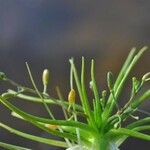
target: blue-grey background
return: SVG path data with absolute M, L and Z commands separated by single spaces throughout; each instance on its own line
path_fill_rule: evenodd
M 150 39 L 150 0 L 128 0 L 124 1 L 114 0 L 97 0 L 93 1 L 89 0 L 12 0 L 0 0 L 0 70 L 6 72 L 8 76 L 20 83 L 31 86 L 25 65 L 25 61 L 28 61 L 32 68 L 37 84 L 41 88 L 41 82 L 37 82 L 41 80 L 41 73 L 44 68 L 49 68 L 51 72 L 51 82 L 49 88 L 49 92 L 52 96 L 56 96 L 55 91 L 55 86 L 59 85 L 66 97 L 69 87 L 69 66 L 68 59 L 73 56 L 76 60 L 77 64 L 79 65 L 82 55 L 86 57 L 88 64 L 93 57 L 96 61 L 96 77 L 101 90 L 105 85 L 107 71 L 112 70 L 116 76 L 120 68 L 131 47 L 135 46 L 139 48 L 145 45 L 149 45 Z M 10 113 L 4 106 L 0 105 L 0 120 L 7 123 L 11 126 L 37 135 L 46 136 L 45 133 L 30 125 L 22 122 L 10 117 Z M 20 138 L 0 129 L 0 141 L 6 141 L 10 143 L 26 146 L 36 150 L 57 149 L 53 147 L 49 148 L 46 146 Z M 120 148 L 123 150 L 132 150 L 133 148 L 137 150 L 149 150 L 150 143 L 145 141 L 130 139 Z M 149 63 L 150 61 L 150 52 L 147 53 L 140 62 L 133 74 L 137 74 L 139 77 L 146 72 L 150 71 Z M 41 105 L 41 107 L 36 105 L 23 102 L 16 103 L 31 113 L 46 115 L 45 111 Z M 5 90 L 4 84 L 0 83 L 1 92 Z M 128 88 L 122 99 L 126 101 L 125 97 L 128 93 Z M 143 107 L 148 111 L 148 101 Z M 62 115 L 58 112 L 57 114 L 58 117 Z

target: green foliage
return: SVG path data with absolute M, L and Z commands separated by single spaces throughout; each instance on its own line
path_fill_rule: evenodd
M 85 84 L 85 60 L 82 56 L 81 70 L 81 74 L 79 75 L 73 59 L 69 60 L 71 68 L 70 71 L 70 90 L 74 92 L 73 101 L 75 102 L 75 95 L 79 96 L 81 103 L 72 103 L 70 105 L 69 101 L 64 99 L 58 87 L 57 88 L 58 99 L 53 98 L 47 93 L 47 89 L 49 78 L 49 72 L 50 71 L 46 70 L 46 80 L 42 78 L 43 82 L 43 92 L 39 91 L 36 85 L 32 75 L 31 70 L 28 64 L 26 63 L 27 68 L 31 82 L 34 88 L 29 88 L 21 85 L 13 81 L 7 77 L 4 73 L 0 72 L 0 80 L 9 83 L 18 88 L 17 92 L 16 90 L 10 89 L 4 93 L 1 94 L 0 98 L 0 102 L 7 108 L 12 111 L 11 115 L 23 121 L 28 122 L 32 125 L 37 127 L 50 134 L 60 137 L 65 140 L 61 141 L 52 139 L 44 138 L 34 135 L 29 134 L 10 127 L 0 122 L 0 127 L 12 133 L 25 138 L 31 140 L 55 146 L 66 148 L 72 147 L 77 145 L 81 148 L 92 150 L 100 150 L 117 149 L 129 136 L 142 139 L 150 141 L 150 135 L 141 132 L 145 130 L 150 130 L 150 117 L 143 118 L 135 121 L 127 125 L 123 124 L 127 119 L 131 118 L 139 119 L 133 116 L 138 109 L 138 108 L 142 103 L 150 98 L 150 90 L 145 91 L 138 94 L 146 82 L 150 80 L 150 73 L 146 73 L 140 80 L 135 77 L 132 78 L 132 87 L 130 97 L 126 103 L 121 109 L 119 106 L 120 95 L 125 83 L 128 78 L 131 71 L 143 54 L 147 49 L 147 47 L 143 47 L 142 49 L 137 52 L 136 48 L 132 49 L 127 58 L 116 80 L 114 78 L 112 72 L 108 72 L 107 79 L 108 91 L 104 90 L 100 92 L 99 91 L 96 83 L 94 65 L 95 63 L 93 59 L 91 61 L 91 74 L 90 87 L 93 93 L 93 97 L 89 98 L 87 92 L 87 88 Z M 32 115 L 13 104 L 10 99 L 18 98 L 32 103 L 38 103 L 42 104 L 45 108 L 49 116 L 48 118 L 40 117 Z M 56 119 L 49 107 L 49 105 L 55 105 L 61 108 L 64 115 L 65 120 L 60 120 Z M 6 149 L 23 150 L 27 150 L 29 149 L 0 142 L 0 146 Z M 78 117 L 85 117 L 84 122 Z M 92 105 L 90 102 L 91 98 L 93 101 Z

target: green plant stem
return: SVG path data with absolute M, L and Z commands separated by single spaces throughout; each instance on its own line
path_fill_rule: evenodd
M 66 108 L 64 103 L 64 99 L 62 95 L 58 86 L 57 85 L 56 90 L 57 94 L 59 99 L 60 99 L 62 109 L 65 119 L 68 120 L 68 115 L 66 109 L 68 108 Z
M 21 85 L 8 78 L 4 81 L 6 81 L 12 85 L 25 91 L 28 92 L 36 94 L 36 91 L 32 89 Z
M 148 123 L 150 123 L 150 117 L 146 117 L 146 118 L 139 120 L 128 125 L 127 128 L 130 129 L 136 128 L 136 127 L 144 125 Z
M 149 97 L 150 99 L 150 90 L 146 91 L 145 93 L 132 103 L 131 104 L 131 108 L 135 109 L 136 108 L 143 102 L 146 100 L 148 100 Z
M 127 69 L 134 57 L 136 52 L 136 48 L 132 48 L 132 49 L 129 54 L 120 72 L 114 85 L 114 91 L 116 91 L 123 78 L 125 73 Z M 112 93 L 109 97 L 107 102 L 106 105 L 105 109 L 103 113 L 103 117 L 104 119 L 103 118 L 104 122 L 103 120 L 104 123 L 106 119 L 107 120 L 108 115 L 109 116 L 110 111 L 109 111 L 111 104 L 113 100 L 113 98 Z
M 84 104 L 85 110 L 90 119 L 89 121 L 92 126 L 94 126 L 95 122 L 93 116 L 91 112 L 92 112 L 88 99 L 88 98 L 85 85 L 85 62 L 84 57 L 82 57 L 82 61 L 81 76 L 81 89 L 83 94 Z
M 0 142 L 0 147 L 5 148 L 5 150 L 7 149 L 8 150 L 32 150 L 30 149 L 19 146 L 14 145 L 5 143 L 4 142 Z
M 41 99 L 44 105 L 44 106 L 48 113 L 51 118 L 54 119 L 54 117 L 51 111 L 48 106 L 45 102 L 43 97 L 40 93 L 35 83 L 32 75 L 31 70 L 27 62 L 26 61 L 26 65 L 30 78 L 30 79 L 35 90 Z
M 70 88 L 71 90 L 74 89 L 73 82 L 73 71 L 71 66 L 70 69 Z M 77 114 L 75 108 L 75 107 L 74 103 L 75 105 L 75 101 L 72 105 L 73 110 L 72 114 L 74 119 L 74 121 L 78 122 Z M 77 142 L 80 147 L 81 145 L 80 132 L 79 128 L 75 128 L 77 137 Z
M 132 50 L 126 62 L 125 63 L 125 64 L 121 72 L 121 75 L 119 77 L 118 82 L 116 81 L 115 85 L 115 89 L 114 89 L 116 100 L 118 100 L 118 98 L 125 82 L 129 74 L 137 62 L 141 57 L 143 54 L 147 49 L 146 45 L 145 47 L 142 48 L 139 52 L 139 53 L 135 55 L 135 50 Z M 108 118 L 111 114 L 113 110 L 115 104 L 113 100 L 112 101 L 112 97 L 109 97 L 109 99 L 106 106 L 106 107 L 103 115 L 106 121 Z
M 144 126 L 139 126 L 132 129 L 136 131 L 137 131 L 150 130 L 150 125 L 146 125 Z
M 94 61 L 92 58 L 91 65 L 91 73 L 92 87 L 94 93 L 95 101 L 95 110 L 93 111 L 96 111 L 95 115 L 96 113 L 96 120 L 94 120 L 98 123 L 97 124 L 99 128 L 102 122 L 102 117 L 101 119 L 102 112 L 102 108 L 99 95 L 98 90 L 96 83 L 95 77 L 94 74 L 95 70 L 94 72 Z
M 136 91 L 137 92 L 134 92 L 131 96 L 129 100 L 122 109 L 122 113 L 126 108 L 128 108 L 134 99 L 135 97 L 142 87 L 144 83 L 143 80 L 140 85 Z
M 55 120 L 55 118 L 48 106 L 47 103 L 45 103 L 43 96 L 42 96 L 37 87 L 34 81 L 30 68 L 27 62 L 26 61 L 26 65 L 31 81 L 33 86 L 35 90 L 41 99 L 44 105 L 44 106 L 48 113 L 50 117 L 54 120 Z M 44 85 L 44 93 L 46 93 L 47 87 L 47 85 Z M 66 142 L 66 144 L 67 142 L 69 146 L 70 144 L 70 143 L 68 139 L 66 138 L 64 138 Z M 63 131 L 60 127 L 58 128 L 61 133 L 63 133 Z
M 73 135 L 69 133 L 63 133 L 56 130 L 50 129 L 46 127 L 42 124 L 38 123 L 41 122 L 38 120 L 43 120 L 37 117 L 32 116 L 34 115 L 30 115 L 20 110 L 16 107 L 11 104 L 6 100 L 5 100 L 2 98 L 0 98 L 0 101 L 7 107 L 11 110 L 15 112 L 25 119 L 27 121 L 31 123 L 41 129 L 49 133 L 60 137 L 67 138 L 73 140 L 77 141 L 76 140 L 76 137 Z M 54 121 L 56 120 L 51 120 Z
M 134 100 L 133 101 L 127 109 L 125 109 L 121 116 L 122 116 L 122 120 L 126 119 L 132 114 L 137 110 L 135 109 L 139 109 L 138 108 L 141 104 L 142 103 L 147 100 L 150 100 L 147 98 L 150 98 L 150 90 L 147 91 L 139 97 Z M 129 112 L 128 110 L 129 108 Z
M 0 97 L 0 101 L 7 107 L 12 111 L 16 112 L 18 114 L 24 118 L 27 118 L 28 121 L 28 119 L 30 120 L 34 120 L 35 122 L 39 122 L 47 124 L 57 125 L 64 126 L 68 126 L 77 127 L 90 132 L 94 133 L 96 131 L 93 128 L 81 122 L 70 121 L 62 120 L 54 120 L 42 118 L 31 115 L 19 109 L 7 101 Z
M 139 132 L 128 129 L 122 128 L 118 128 L 120 129 L 112 129 L 111 132 L 115 133 L 113 134 L 125 135 L 137 138 L 150 141 L 150 135 L 142 134 L 144 133 L 139 133 Z
M 8 96 L 10 94 L 12 94 L 16 97 L 20 98 L 24 100 L 33 102 L 38 103 L 42 103 L 41 98 L 37 97 L 30 96 L 16 92 L 17 91 L 11 90 L 9 89 L 7 93 L 4 93 L 7 94 L 8 92 Z M 51 98 L 47 98 L 43 100 L 45 101 L 45 103 L 54 105 L 58 105 L 62 107 L 65 106 L 67 110 L 69 103 L 66 101 L 62 101 L 57 99 Z M 76 110 L 81 111 L 82 113 L 83 109 L 80 105 L 76 104 L 75 105 Z
M 67 147 L 67 144 L 64 142 L 56 140 L 49 139 L 36 136 L 22 132 L 12 128 L 2 123 L 0 123 L 0 127 L 1 127 L 7 130 L 12 133 L 25 138 L 35 141 L 46 144 L 65 148 Z
M 84 98 L 82 90 L 81 84 L 79 80 L 78 74 L 76 68 L 72 59 L 70 59 L 70 63 L 73 71 L 74 76 L 78 91 L 79 95 L 83 108 L 83 109 L 85 113 L 89 118 L 90 124 L 94 127 L 95 126 L 94 121 L 94 119 L 92 115 L 92 111 L 89 110 L 87 99 Z M 82 86 L 84 86 L 83 84 Z M 83 81 L 83 78 L 82 79 Z
M 11 110 L 15 112 L 25 119 L 25 120 L 29 122 L 35 126 L 36 126 L 41 129 L 47 132 L 56 136 L 69 139 L 77 142 L 77 140 L 76 136 L 70 133 L 59 132 L 59 131 L 48 128 L 43 125 L 44 121 L 43 123 L 41 122 L 40 124 L 40 121 L 38 121 L 38 117 L 35 117 L 24 112 L 20 110 L 14 106 L 8 103 L 8 102 L 0 99 L 1 102 L 7 107 Z M 89 144 L 90 142 L 88 140 L 83 137 L 81 137 L 81 139 L 84 143 Z M 56 123 L 57 122 L 53 123 L 50 123 L 46 122 L 49 124 L 56 124 Z M 56 120 L 50 120 L 48 121 L 52 121 L 52 122 Z M 64 120 L 65 125 L 67 125 L 65 121 Z M 42 119 L 39 118 L 39 120 L 42 120 Z M 59 122 L 61 121 L 57 121 Z M 58 122 L 57 125 L 58 124 L 59 124 Z

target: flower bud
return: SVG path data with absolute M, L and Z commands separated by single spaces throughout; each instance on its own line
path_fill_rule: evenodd
M 136 77 L 133 77 L 132 80 L 133 84 L 134 83 L 137 81 Z
M 102 92 L 102 97 L 105 98 L 107 94 L 107 92 L 108 91 L 104 90 Z
M 142 81 L 145 81 L 143 82 L 148 81 L 150 80 L 150 72 L 146 73 L 142 78 Z
M 74 89 L 70 89 L 72 90 L 70 91 L 68 97 L 69 105 L 71 105 L 75 103 L 75 100 L 76 94 Z
M 48 85 L 49 81 L 49 74 L 50 74 L 48 69 L 44 69 L 42 77 L 43 85 L 46 86 Z

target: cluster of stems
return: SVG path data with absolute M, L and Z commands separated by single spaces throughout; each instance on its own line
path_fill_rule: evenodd
M 120 107 L 119 103 L 121 92 L 122 94 L 124 85 L 128 78 L 131 71 L 148 47 L 144 47 L 137 52 L 136 48 L 132 49 L 129 54 L 117 78 L 115 79 L 111 71 L 107 73 L 107 81 L 108 89 L 100 91 L 95 78 L 95 63 L 93 59 L 91 61 L 91 72 L 90 88 L 93 94 L 93 96 L 89 98 L 87 91 L 87 87 L 85 83 L 85 60 L 82 56 L 81 69 L 81 73 L 80 76 L 75 65 L 73 58 L 69 59 L 70 65 L 70 89 L 67 100 L 65 99 L 60 91 L 59 87 L 56 87 L 56 91 L 58 95 L 58 98 L 52 98 L 48 92 L 48 87 L 50 79 L 50 73 L 48 69 L 44 70 L 42 75 L 43 91 L 41 92 L 36 85 L 29 65 L 26 63 L 27 68 L 33 88 L 23 86 L 13 81 L 4 74 L 5 73 L 0 72 L 0 80 L 3 82 L 8 82 L 18 89 L 9 89 L 0 95 L 0 103 L 10 110 L 12 116 L 22 120 L 23 121 L 28 122 L 48 133 L 62 138 L 62 141 L 41 137 L 20 131 L 0 122 L 0 127 L 7 130 L 12 133 L 25 138 L 31 140 L 50 145 L 66 148 L 84 150 L 109 150 L 113 149 L 117 150 L 120 145 L 129 137 L 132 137 L 150 141 L 150 135 L 141 132 L 145 130 L 150 130 L 150 117 L 148 112 L 145 112 L 146 116 L 145 118 L 140 118 L 133 114 L 139 111 L 139 107 L 142 103 L 150 98 L 150 90 L 145 91 L 141 90 L 146 82 L 150 81 L 150 73 L 148 72 L 139 79 L 135 77 L 132 78 L 132 88 L 129 97 L 124 106 Z M 47 118 L 45 118 L 33 115 L 26 112 L 24 110 L 13 104 L 9 99 L 13 100 L 18 97 L 19 99 L 34 103 L 41 103 L 45 108 L 48 114 Z M 57 119 L 50 108 L 51 105 L 55 105 L 61 108 L 62 114 L 64 115 L 64 119 L 60 120 Z M 25 148 L 1 142 L 0 141 L 0 146 L 6 149 L 23 150 L 28 150 L 31 148 Z M 135 120 L 127 125 L 124 123 L 131 118 Z M 76 99 L 79 97 L 81 103 L 77 103 Z

